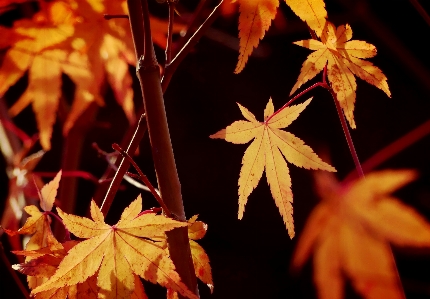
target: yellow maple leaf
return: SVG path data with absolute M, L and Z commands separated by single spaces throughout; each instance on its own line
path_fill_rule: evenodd
M 47 9 L 39 12 L 30 20 L 19 20 L 14 23 L 13 31 L 21 37 L 7 52 L 0 70 L 0 96 L 23 75 L 25 71 L 29 70 L 29 84 L 26 90 L 10 110 L 13 117 L 32 102 L 40 134 L 40 143 L 45 150 L 49 149 L 53 125 L 56 119 L 56 113 L 61 93 L 61 76 L 63 72 L 70 76 L 77 86 L 74 100 L 89 96 L 89 91 L 92 75 L 88 68 L 88 62 L 77 58 L 80 54 L 68 45 L 68 40 L 75 32 L 74 26 L 77 21 L 69 4 L 64 2 L 51 2 L 46 5 Z
M 158 283 L 163 286 L 172 289 L 189 298 L 198 299 L 181 281 L 172 262 L 166 254 L 164 248 L 164 232 L 172 229 L 189 225 L 165 217 L 161 215 L 149 214 L 138 216 L 142 208 L 142 200 L 140 196 L 124 210 L 118 223 L 112 226 L 106 224 L 102 213 L 92 200 L 91 207 L 91 216 L 93 220 L 77 216 L 67 214 L 58 209 L 59 214 L 68 230 L 78 237 L 88 239 L 81 242 L 71 249 L 60 264 L 55 274 L 45 283 L 32 291 L 34 294 L 65 286 L 75 285 L 84 281 L 98 271 L 97 282 L 99 293 L 103 293 L 106 298 L 129 298 L 135 288 L 135 280 L 133 273 L 153 283 Z
M 242 160 L 242 166 L 239 178 L 239 207 L 238 218 L 242 219 L 246 202 L 249 196 L 258 183 L 265 169 L 268 183 L 273 197 L 286 225 L 290 238 L 294 237 L 293 206 L 292 208 L 293 196 L 291 189 L 291 181 L 286 160 L 294 165 L 308 169 L 319 169 L 329 171 L 336 171 L 333 167 L 323 161 L 300 139 L 288 132 L 281 130 L 292 123 L 306 107 L 310 103 L 311 98 L 304 103 L 288 107 L 275 114 L 271 98 L 264 111 L 264 122 L 258 122 L 253 114 L 244 107 L 238 104 L 242 114 L 248 121 L 237 121 L 226 128 L 210 136 L 212 138 L 219 138 L 237 144 L 243 144 L 255 139 L 246 150 Z
M 69 250 L 79 243 L 78 241 L 68 241 L 63 244 L 59 243 L 37 250 L 33 250 L 13 251 L 14 254 L 35 258 L 27 262 L 13 265 L 12 268 L 23 274 L 47 279 L 54 275 L 59 265 L 66 255 Z M 52 289 L 38 293 L 33 298 L 40 299 L 65 298 L 74 299 L 79 298 L 94 299 L 98 299 L 99 288 L 97 285 L 97 273 L 83 282 L 76 285 L 66 286 Z M 131 296 L 134 299 L 147 299 L 143 286 L 138 276 L 134 274 L 135 284 L 135 289 Z
M 41 212 L 37 207 L 33 205 L 24 207 L 24 210 L 30 215 L 23 226 L 18 231 L 14 231 L 5 229 L 5 231 L 8 235 L 13 236 L 18 234 L 31 235 L 31 236 L 25 247 L 27 251 L 40 249 L 46 247 L 56 247 L 59 243 L 55 238 L 50 227 L 51 219 L 47 212 L 51 211 L 61 176 L 61 170 L 53 180 L 43 187 L 39 195 L 40 197 L 40 204 L 45 212 Z M 27 278 L 30 289 L 32 289 L 46 281 L 45 277 L 34 277 L 28 276 Z M 25 261 L 28 262 L 32 260 L 33 256 L 27 256 Z
M 188 236 L 190 240 L 190 246 L 194 268 L 196 276 L 203 282 L 207 285 L 212 293 L 214 288 L 210 264 L 209 263 L 209 258 L 205 250 L 194 240 L 198 240 L 204 237 L 207 231 L 207 224 L 201 221 L 197 221 L 198 214 L 190 218 L 187 222 L 191 224 L 188 228 Z
M 350 280 L 355 290 L 365 298 L 404 298 L 398 282 L 395 265 L 389 243 L 400 246 L 430 247 L 430 224 L 413 209 L 402 203 L 389 194 L 416 178 L 416 172 L 407 170 L 386 170 L 372 173 L 347 185 L 339 184 L 333 175 L 325 173 L 316 174 L 317 190 L 322 200 L 312 212 L 301 235 L 293 257 L 292 266 L 297 269 L 302 267 L 313 251 L 314 258 L 314 278 L 320 299 L 341 299 L 343 295 L 344 276 Z
M 386 77 L 381 70 L 368 61 L 362 60 L 362 58 L 370 58 L 376 55 L 376 48 L 372 45 L 366 42 L 357 40 L 351 40 L 352 36 L 352 29 L 348 24 L 340 26 L 337 29 L 332 23 L 327 22 L 320 41 L 312 39 L 299 41 L 294 43 L 300 46 L 308 48 L 315 51 L 308 56 L 301 69 L 300 74 L 296 83 L 293 87 L 290 95 L 294 93 L 302 84 L 313 78 L 327 66 L 328 79 L 346 116 L 352 128 L 356 127 L 353 115 L 356 92 L 356 81 L 354 75 L 360 78 L 382 90 L 390 97 L 391 96 Z
M 240 41 L 239 48 L 239 58 L 234 73 L 239 73 L 243 70 L 253 49 L 258 46 L 259 42 L 264 36 L 276 14 L 279 4 L 279 0 L 239 0 L 239 37 Z M 309 25 L 310 28 L 316 31 L 317 35 L 320 36 L 326 22 L 327 14 L 323 0 L 309 0 L 305 1 L 299 0 L 284 0 L 298 16 Z

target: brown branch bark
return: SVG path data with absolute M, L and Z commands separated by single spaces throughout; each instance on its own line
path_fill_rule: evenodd
M 136 0 L 128 0 L 127 2 L 129 7 L 131 28 L 137 56 L 138 60 L 137 73 L 140 82 L 144 103 L 146 113 L 146 117 L 154 164 L 161 196 L 166 205 L 178 220 L 186 221 L 181 192 L 181 188 L 176 168 L 164 104 L 163 93 L 160 81 L 160 75 L 158 63 L 155 56 L 150 29 L 149 14 L 146 0 L 141 0 L 140 3 Z M 188 237 L 187 228 L 178 228 L 167 233 L 167 241 L 171 258 L 182 280 L 190 290 L 198 294 L 197 282 L 195 277 Z

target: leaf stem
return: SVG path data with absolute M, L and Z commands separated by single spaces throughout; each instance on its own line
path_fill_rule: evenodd
M 270 116 L 269 116 L 265 122 L 266 123 L 268 123 L 270 120 L 272 118 L 279 113 L 284 109 L 290 105 L 302 96 L 319 86 L 325 87 L 326 83 L 322 82 L 318 82 L 314 84 L 301 92 L 295 96 L 285 104 L 279 109 L 276 111 Z
M 127 171 L 130 164 L 128 160 L 122 157 L 122 160 L 114 177 L 110 184 L 107 192 L 101 206 L 101 211 L 105 217 L 106 216 L 111 206 L 117 191 L 124 176 Z M 127 154 L 134 153 L 136 150 L 147 129 L 146 122 L 144 121 L 145 115 L 142 115 L 139 120 L 137 125 L 136 130 L 126 151 Z
M 350 152 L 353 159 L 358 177 L 363 178 L 364 178 L 364 173 L 357 154 L 355 148 L 346 120 L 339 102 L 335 93 L 331 87 L 327 84 L 325 84 L 324 88 L 328 89 L 334 100 L 334 101 L 339 118 L 342 126 L 345 137 L 347 141 Z
M 113 149 L 117 151 L 131 163 L 138 173 L 139 177 L 145 184 L 150 190 L 153 195 L 162 208 L 167 217 L 172 218 L 172 214 L 171 213 L 165 204 L 163 200 L 159 195 L 144 173 L 143 173 L 139 167 L 129 154 L 124 151 L 118 144 L 114 143 L 112 146 Z

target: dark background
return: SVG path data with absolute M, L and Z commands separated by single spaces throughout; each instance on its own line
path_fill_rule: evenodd
M 215 288 L 212 297 L 205 285 L 200 285 L 201 298 L 315 298 L 310 261 L 300 274 L 292 275 L 289 270 L 291 256 L 309 213 L 319 200 L 313 190 L 312 172 L 289 164 L 294 196 L 294 214 L 296 237 L 291 241 L 273 200 L 264 175 L 259 184 L 249 198 L 243 220 L 237 220 L 237 183 L 243 154 L 248 145 L 236 145 L 220 140 L 213 140 L 207 137 L 242 117 L 235 102 L 247 107 L 261 121 L 268 98 L 272 97 L 276 110 L 288 101 L 289 93 L 297 78 L 302 64 L 311 51 L 292 44 L 295 41 L 309 38 L 307 27 L 298 19 L 284 2 L 280 1 L 280 10 L 274 23 L 240 75 L 233 74 L 238 55 L 237 15 L 220 17 L 183 62 L 175 74 L 165 95 L 165 104 L 187 217 L 197 214 L 209 226 L 207 235 L 200 242 L 210 257 Z M 337 25 L 349 23 L 353 31 L 353 39 L 364 40 L 376 46 L 379 54 L 370 60 L 387 75 L 392 98 L 388 98 L 382 91 L 357 78 L 357 99 L 354 113 L 357 126 L 352 135 L 359 158 L 364 162 L 378 151 L 426 121 L 430 110 L 430 62 L 427 42 L 430 36 L 430 27 L 408 0 L 375 1 L 325 0 L 330 20 Z M 314 95 L 312 103 L 287 130 L 303 140 L 319 154 L 328 153 L 339 179 L 344 178 L 354 167 L 331 96 L 326 90 L 316 89 L 302 100 Z M 418 180 L 397 193 L 403 202 L 414 207 L 429 220 L 430 214 L 430 169 L 429 138 L 425 137 L 381 165 L 377 168 L 417 168 L 422 176 Z M 80 169 L 101 177 L 107 164 L 91 147 L 91 142 L 97 142 L 101 148 L 108 151 L 112 142 L 120 142 L 127 127 L 126 118 L 114 100 L 112 91 L 108 88 L 106 95 L 106 106 L 100 109 L 97 116 L 97 124 L 109 123 L 109 127 L 96 125 L 86 137 Z M 407 298 L 430 298 L 430 252 L 408 248 L 393 248 L 399 271 Z M 59 171 L 62 146 L 61 127 L 57 124 L 54 134 L 52 150 L 46 154 L 37 167 L 37 171 Z M 119 192 L 108 217 L 108 222 L 115 223 L 122 209 L 135 199 L 139 190 L 125 183 L 125 190 Z M 148 136 L 145 136 L 136 160 L 152 182 L 156 182 L 152 162 Z M 77 214 L 84 215 L 95 189 L 94 183 L 79 180 Z M 3 264 L 1 268 L 0 298 L 19 298 L 19 293 Z M 13 121 L 30 135 L 37 131 L 30 106 Z M 4 96 L 9 106 L 19 96 L 26 84 L 26 76 Z M 164 290 L 146 283 L 149 298 L 163 298 Z M 165 16 L 167 11 L 165 6 L 150 0 L 151 11 L 156 15 Z M 6 173 L 1 173 L 1 203 L 5 200 L 8 190 Z M 150 194 L 143 193 L 144 209 L 157 205 Z M 7 25 L 17 15 L 14 11 L 0 16 L 1 22 Z M 141 104 L 138 82 L 135 78 L 136 104 Z M 346 298 L 358 298 L 351 287 L 347 286 Z M 66 77 L 64 87 L 66 93 L 74 88 Z M 183 6 L 192 10 L 194 1 L 184 1 Z M 430 12 L 430 6 L 421 0 L 424 9 Z M 158 48 L 157 52 L 162 62 L 164 53 Z M 305 87 L 320 79 L 319 75 Z

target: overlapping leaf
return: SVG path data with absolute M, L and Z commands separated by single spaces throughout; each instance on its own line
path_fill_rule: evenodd
M 240 7 L 239 26 L 239 36 L 240 42 L 239 57 L 235 72 L 236 74 L 241 72 L 254 48 L 258 46 L 259 42 L 264 36 L 276 14 L 277 9 L 279 5 L 279 0 L 239 0 Z M 320 36 L 326 22 L 327 14 L 323 0 L 309 0 L 305 1 L 299 0 L 284 0 L 300 18 L 307 23 L 309 27 L 313 30 Z
M 53 246 L 46 247 L 38 250 L 13 252 L 16 254 L 34 258 L 27 263 L 13 265 L 14 269 L 26 275 L 45 278 L 47 279 L 54 275 L 59 265 L 66 255 L 69 250 L 80 242 L 75 241 L 68 241 L 62 244 L 58 243 Z M 66 286 L 52 289 L 38 293 L 33 297 L 37 299 L 51 299 L 56 298 L 60 299 L 64 298 L 73 299 L 81 298 L 92 299 L 97 299 L 100 290 L 97 284 L 97 273 L 83 282 L 76 285 Z M 134 274 L 135 288 L 131 296 L 132 299 L 147 299 L 142 283 L 137 275 Z
M 176 291 L 189 298 L 197 298 L 180 280 L 173 263 L 165 253 L 164 232 L 177 227 L 187 226 L 188 224 L 173 220 L 160 215 L 146 214 L 138 216 L 142 208 L 142 201 L 140 196 L 124 210 L 118 223 L 113 226 L 107 225 L 101 212 L 94 202 L 91 203 L 91 215 L 93 220 L 67 214 L 58 209 L 59 214 L 68 230 L 78 237 L 88 239 L 78 244 L 69 251 L 67 256 L 61 262 L 54 276 L 41 286 L 33 290 L 34 294 L 66 286 L 76 285 L 86 280 L 98 271 L 97 282 L 99 289 L 99 299 L 102 293 L 104 298 L 129 298 L 135 288 L 135 279 L 133 273 L 151 282 L 156 283 Z
M 41 212 L 36 206 L 32 205 L 31 206 L 27 206 L 23 209 L 30 215 L 25 223 L 23 227 L 16 231 L 5 229 L 6 233 L 12 236 L 18 234 L 31 235 L 31 236 L 25 247 L 25 250 L 36 250 L 47 247 L 56 247 L 59 243 L 55 238 L 50 228 L 51 221 L 50 217 L 47 213 Z M 47 212 L 51 210 L 57 193 L 57 189 L 61 178 L 61 170 L 53 180 L 43 187 L 40 194 L 40 204 L 43 210 Z M 46 277 L 28 276 L 27 278 L 30 289 L 34 288 L 46 281 Z M 28 262 L 34 258 L 29 255 L 25 261 Z
M 238 104 L 243 116 L 248 120 L 237 121 L 226 128 L 210 136 L 212 138 L 219 138 L 237 144 L 243 144 L 254 140 L 246 150 L 242 160 L 242 166 L 238 182 L 239 206 L 238 218 L 242 219 L 246 203 L 250 194 L 257 185 L 265 169 L 267 179 L 272 195 L 285 223 L 291 239 L 294 235 L 293 209 L 292 205 L 293 197 L 291 189 L 291 180 L 286 160 L 294 165 L 308 169 L 319 169 L 329 171 L 336 171 L 333 167 L 321 160 L 303 141 L 292 134 L 281 130 L 292 123 L 306 107 L 310 103 L 311 98 L 304 103 L 288 107 L 275 113 L 271 98 L 264 111 L 264 122 L 258 122 L 253 114 L 244 107 Z
M 390 194 L 417 177 L 415 172 L 406 170 L 386 170 L 367 175 L 365 179 L 360 179 L 348 185 L 339 184 L 332 175 L 320 172 L 317 176 L 317 189 L 323 201 L 314 209 L 307 222 L 302 235 L 299 240 L 292 262 L 293 267 L 300 268 L 313 252 L 314 260 L 314 278 L 318 291 L 319 299 L 343 299 L 343 287 L 346 279 L 350 280 L 355 290 L 365 298 L 404 298 L 398 282 L 395 265 L 389 243 L 400 246 L 430 247 L 430 224 L 413 209 L 404 204 Z
M 315 51 L 308 56 L 301 69 L 299 77 L 290 94 L 292 94 L 304 83 L 313 78 L 327 66 L 328 79 L 347 118 L 352 128 L 356 127 L 353 114 L 356 95 L 356 81 L 354 75 L 377 87 L 385 92 L 389 97 L 391 96 L 386 77 L 381 70 L 368 61 L 361 59 L 370 58 L 376 55 L 376 48 L 372 45 L 366 42 L 357 40 L 351 40 L 352 36 L 352 29 L 348 24 L 340 26 L 337 29 L 332 23 L 327 22 L 320 41 L 312 39 L 295 42 L 295 44 L 308 48 Z
M 187 220 L 190 225 L 188 228 L 188 234 L 193 264 L 196 277 L 200 279 L 204 283 L 208 286 L 212 294 L 214 288 L 211 269 L 208 256 L 204 249 L 195 241 L 200 239 L 204 237 L 207 231 L 207 225 L 201 221 L 197 221 L 198 214 Z M 168 290 L 167 295 L 167 299 L 174 299 L 178 298 L 177 292 L 171 291 L 173 290 Z
M 31 20 L 21 20 L 14 22 L 13 31 L 24 38 L 15 43 L 7 52 L 0 70 L 0 96 L 23 75 L 25 71 L 29 70 L 29 85 L 24 93 L 11 109 L 11 114 L 15 115 L 32 102 L 40 134 L 40 142 L 44 149 L 49 149 L 53 125 L 56 119 L 56 113 L 61 93 L 61 76 L 63 72 L 69 75 L 78 87 L 75 96 L 75 100 L 82 97 L 92 98 L 89 90 L 92 78 L 86 59 L 80 59 L 80 54 L 70 46 L 68 41 L 75 32 L 75 24 L 80 20 L 74 13 L 70 3 L 62 2 L 49 2 L 46 9 L 34 15 Z

